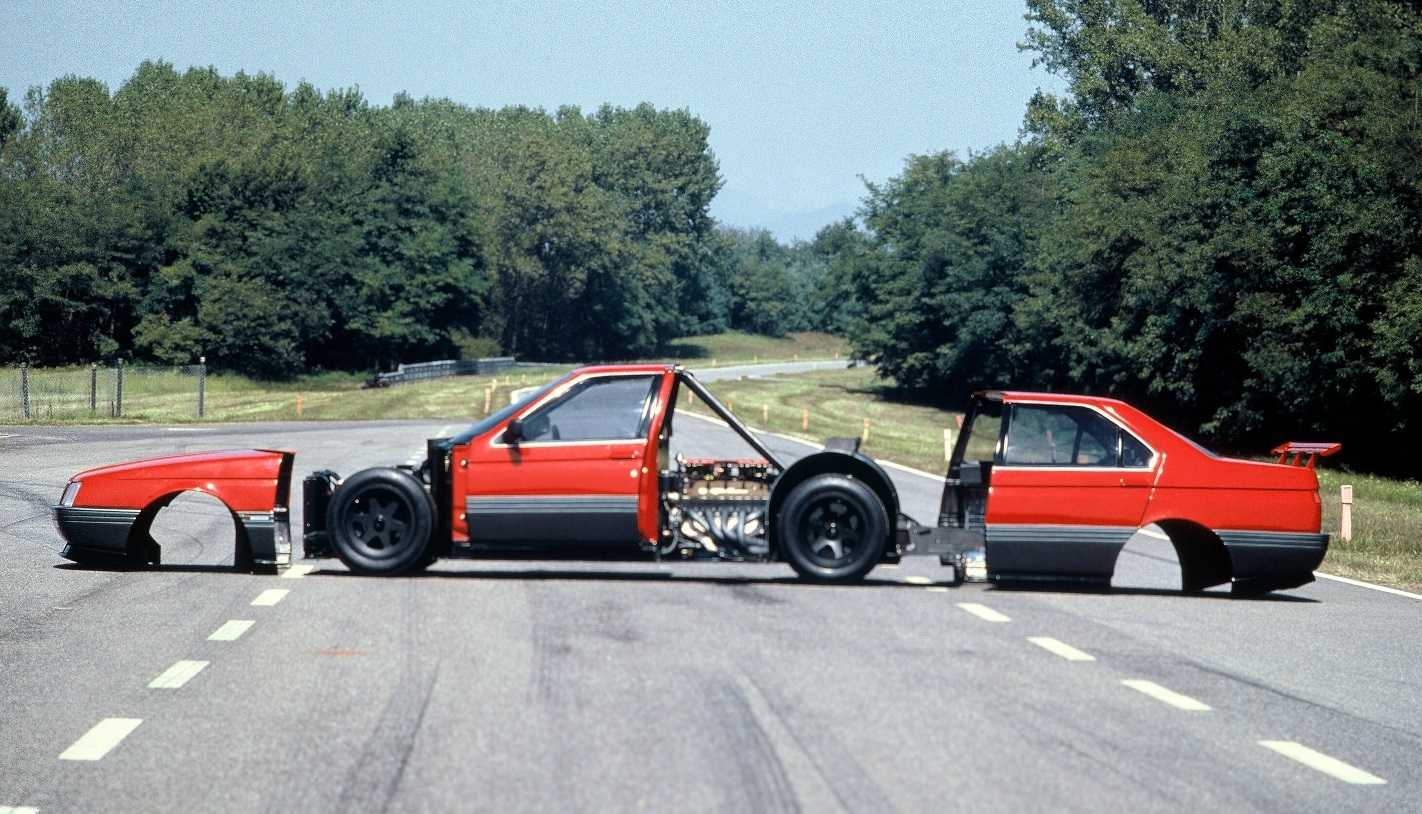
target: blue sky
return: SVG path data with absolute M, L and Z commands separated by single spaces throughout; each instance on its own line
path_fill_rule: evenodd
M 711 141 L 725 184 L 712 212 L 731 225 L 772 227 L 780 238 L 811 237 L 816 227 L 853 211 L 865 194 L 861 177 L 877 184 L 900 172 L 907 155 L 951 149 L 963 154 L 1015 139 L 1026 101 L 1037 87 L 1058 91 L 1062 85 L 1015 48 L 1026 30 L 1024 1 L 846 2 L 585 0 L 581 2 L 424 2 L 373 0 L 300 0 L 296 2 L 181 0 L 0 0 L 0 83 L 17 99 L 28 88 L 70 74 L 98 78 L 116 90 L 143 59 L 166 60 L 180 68 L 215 65 L 223 74 L 268 72 L 291 87 L 303 79 L 322 89 L 358 87 L 374 105 L 386 105 L 401 90 L 417 98 L 444 97 L 472 106 L 598 107 L 605 103 L 687 109 L 711 125 Z

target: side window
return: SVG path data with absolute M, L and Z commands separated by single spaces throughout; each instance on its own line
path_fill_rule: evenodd
M 977 408 L 969 418 L 969 422 L 964 431 L 967 435 L 959 442 L 964 454 L 958 460 L 989 462 L 994 462 L 997 458 L 1001 426 L 1002 401 L 986 400 L 978 402 Z
M 1143 443 L 1127 432 L 1122 429 L 1121 434 L 1121 466 L 1127 468 L 1146 468 L 1150 466 L 1153 453 Z
M 559 441 L 618 440 L 639 439 L 645 435 L 648 401 L 657 380 L 656 376 L 615 376 L 584 381 L 559 398 L 524 419 L 523 434 L 526 441 Z
M 1095 411 L 1083 407 L 1042 405 L 1014 405 L 1010 417 L 1004 459 L 1006 464 L 1019 466 L 1144 467 L 1149 465 L 1151 454 L 1143 444 Z

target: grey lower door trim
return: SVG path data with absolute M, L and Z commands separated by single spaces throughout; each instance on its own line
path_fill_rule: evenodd
M 465 503 L 470 540 L 475 542 L 564 543 L 636 543 L 639 539 L 637 524 L 638 497 L 634 496 L 557 495 L 553 496 L 497 496 L 467 497 Z
M 1120 550 L 1137 530 L 1134 526 L 1100 526 L 989 524 L 986 530 L 987 566 L 990 574 L 1006 578 L 1025 578 L 1110 579 Z

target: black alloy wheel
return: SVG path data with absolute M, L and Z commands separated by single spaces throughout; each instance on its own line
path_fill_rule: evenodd
M 430 562 L 427 555 L 434 523 L 434 506 L 429 494 L 412 475 L 395 468 L 364 469 L 342 483 L 333 496 L 327 510 L 327 531 L 338 556 L 354 572 L 371 575 L 389 575 L 405 573 L 421 568 Z
M 824 474 L 812 478 L 797 486 L 780 509 L 778 527 L 779 547 L 796 572 L 806 579 L 825 582 L 846 582 L 862 579 L 882 557 L 887 538 L 888 522 L 882 503 L 869 487 L 860 481 L 844 475 Z

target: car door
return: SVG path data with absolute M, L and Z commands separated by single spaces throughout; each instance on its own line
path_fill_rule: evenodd
M 578 379 L 511 420 L 509 426 L 519 428 L 516 438 L 499 431 L 471 443 L 464 472 L 456 474 L 456 494 L 462 494 L 470 542 L 522 544 L 579 544 L 638 543 L 638 503 L 651 429 L 653 400 L 663 377 L 657 374 L 594 374 Z
M 1110 580 L 1119 550 L 1139 526 L 1154 478 L 1152 451 L 1104 414 L 1087 405 L 1010 403 L 1005 411 L 998 460 L 994 466 L 986 514 L 988 570 L 1001 577 Z

